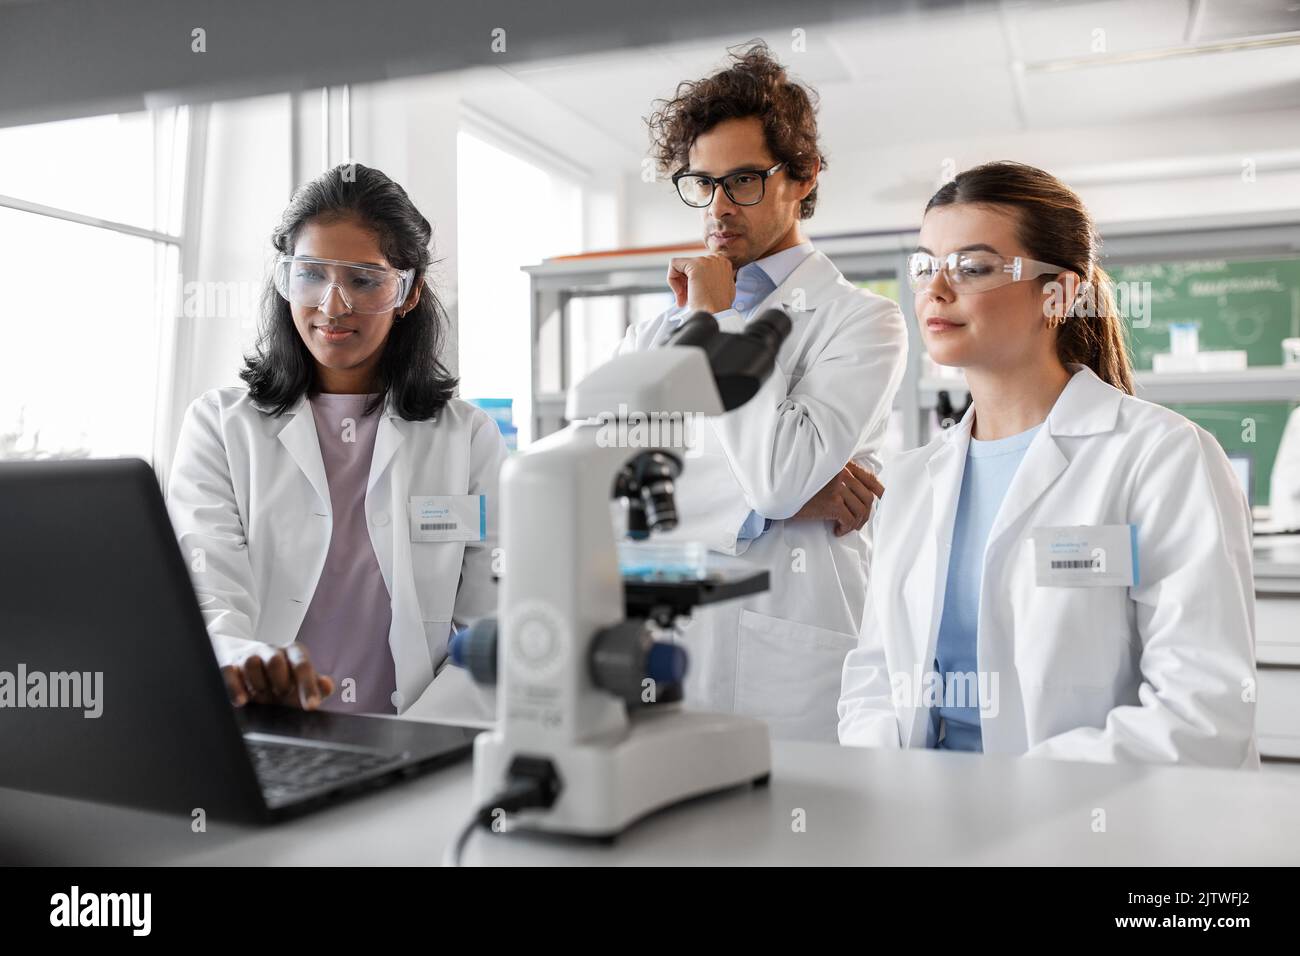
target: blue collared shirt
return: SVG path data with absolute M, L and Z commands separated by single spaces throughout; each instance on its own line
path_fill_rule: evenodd
M 776 290 L 814 250 L 811 242 L 805 240 L 793 246 L 741 267 L 736 273 L 736 295 L 731 308 L 741 315 L 746 322 L 753 318 L 758 306 Z M 750 540 L 758 537 L 770 527 L 771 522 L 752 510 L 736 535 L 739 540 Z M 667 321 L 674 328 L 682 323 L 692 312 L 688 309 L 682 309 Z
M 736 273 L 736 295 L 731 307 L 746 321 L 752 318 L 757 306 L 775 291 L 814 250 L 811 242 L 805 240 L 793 246 L 741 267 Z M 683 309 L 668 318 L 668 324 L 674 327 L 679 326 L 692 312 L 688 309 Z

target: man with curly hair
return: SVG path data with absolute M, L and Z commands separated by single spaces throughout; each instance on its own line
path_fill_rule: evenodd
M 777 367 L 757 395 L 744 406 L 708 421 L 678 483 L 679 538 L 705 541 L 713 551 L 738 556 L 769 571 L 770 589 L 762 594 L 698 609 L 681 636 L 690 656 L 685 703 L 695 709 L 744 713 L 766 719 L 775 738 L 835 741 L 841 664 L 856 642 L 865 600 L 869 540 L 862 530 L 882 489 L 875 476 L 893 399 L 902 379 L 908 338 L 898 305 L 853 285 L 805 237 L 800 225 L 816 208 L 818 175 L 827 166 L 817 132 L 815 93 L 792 80 L 760 41 L 732 55 L 730 67 L 702 80 L 682 83 L 649 119 L 659 169 L 673 179 L 680 201 L 699 210 L 708 254 L 672 258 L 666 277 L 677 303 L 662 315 L 630 327 L 619 352 L 661 347 L 688 316 L 702 310 L 713 314 L 724 331 L 736 331 L 771 307 L 785 310 L 794 327 L 779 353 Z

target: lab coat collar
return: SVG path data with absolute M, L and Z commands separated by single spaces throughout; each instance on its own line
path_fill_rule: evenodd
M 314 418 L 310 407 L 308 395 L 305 391 L 284 415 L 285 423 L 278 433 L 278 438 L 318 494 L 327 514 L 333 513 L 330 494 Z M 367 486 L 367 494 L 385 470 L 405 438 L 401 417 L 398 413 L 390 390 L 386 399 L 377 431 Z M 255 402 L 254 406 L 265 412 L 269 410 Z
M 290 408 L 284 412 L 283 417 L 287 418 L 301 415 L 305 413 L 310 417 L 309 398 L 308 392 L 304 391 Z M 400 418 L 391 389 L 385 397 L 385 405 L 380 414 L 387 418 Z M 272 407 L 250 397 L 249 402 L 261 412 L 268 415 L 272 413 Z
M 931 606 L 926 629 L 917 648 L 918 676 L 930 670 L 935 654 L 951 551 L 951 543 L 973 422 L 972 410 L 968 410 L 960 422 L 944 432 L 944 440 L 926 462 L 929 484 L 933 544 L 926 552 L 934 556 Z M 921 708 L 905 731 L 907 747 L 914 736 L 926 733 L 928 718 L 926 708 Z
M 779 287 L 814 250 L 812 243 L 806 239 L 795 245 L 756 261 L 751 264 L 761 270 L 770 280 L 774 287 Z
M 1122 392 L 1104 383 L 1086 366 L 1070 365 L 1073 375 L 1046 418 L 1047 427 L 1034 436 L 1008 488 L 988 537 L 990 544 L 1029 509 L 1067 467 L 1068 459 L 1055 440 L 1057 436 L 1080 436 L 1112 431 L 1116 424 Z M 972 403 L 958 423 L 944 432 L 943 441 L 927 463 L 934 496 L 932 512 L 941 547 L 950 541 L 977 408 Z
M 1046 418 L 1051 435 L 1072 436 L 1083 436 L 1110 432 L 1115 429 L 1124 392 L 1100 379 L 1092 369 L 1084 365 L 1070 364 L 1068 368 L 1074 373 Z
M 1047 428 L 1035 436 L 1012 480 L 988 536 L 990 544 L 1013 528 L 1067 468 L 1070 460 L 1055 438 L 1085 436 L 1110 432 L 1115 429 L 1123 392 L 1101 381 L 1089 367 L 1071 364 L 1073 375 L 1047 416 Z
M 1047 416 L 1047 431 L 1053 436 L 1084 436 L 1109 432 L 1115 429 L 1124 392 L 1103 381 L 1088 366 L 1071 363 L 1066 366 L 1073 374 Z M 973 403 L 967 410 L 959 423 L 946 430 L 943 435 L 946 445 L 960 445 L 963 456 L 970 440 L 976 408 Z
M 324 509 L 322 514 L 332 514 L 331 499 L 315 424 L 305 391 L 295 404 L 281 417 L 285 422 L 277 437 L 314 488 Z
M 958 423 L 943 431 L 942 436 L 946 446 L 960 446 L 963 454 L 966 450 L 972 433 L 975 409 L 973 401 L 966 410 Z
M 767 307 L 778 305 L 789 312 L 813 311 L 834 297 L 857 288 L 846 280 L 826 255 L 815 249 L 804 258 L 764 302 Z

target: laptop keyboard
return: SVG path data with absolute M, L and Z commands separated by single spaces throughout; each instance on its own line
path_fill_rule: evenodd
M 400 757 L 370 751 L 299 745 L 246 738 L 246 745 L 264 795 L 268 801 L 280 801 L 364 775 L 388 765 L 400 763 Z

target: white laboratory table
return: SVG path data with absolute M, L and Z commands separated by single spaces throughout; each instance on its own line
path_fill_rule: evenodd
M 773 744 L 773 774 L 769 787 L 736 789 L 660 812 L 627 831 L 613 846 L 519 833 L 476 833 L 467 847 L 465 863 L 500 865 L 863 864 L 1300 865 L 1300 775 L 1192 768 L 1101 765 L 923 751 L 887 751 L 780 742 Z M 188 819 L 0 789 L 0 863 L 223 865 L 436 865 L 471 807 L 470 765 L 463 763 L 290 822 L 260 829 L 209 821 L 207 833 L 192 833 Z M 1104 811 L 1105 832 L 1093 829 Z

